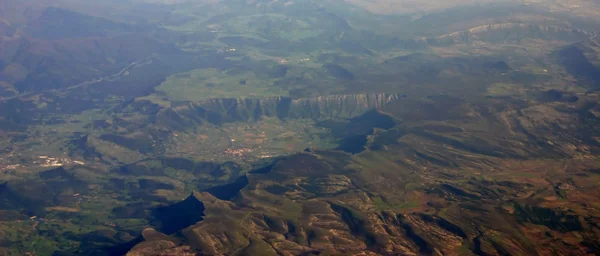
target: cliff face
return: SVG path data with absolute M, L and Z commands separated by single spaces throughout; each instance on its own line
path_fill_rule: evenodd
M 570 41 L 574 42 L 586 39 L 594 35 L 593 33 L 583 30 L 575 28 L 551 26 L 542 26 L 530 24 L 512 23 L 500 23 L 474 27 L 467 30 L 455 32 L 435 37 L 418 39 L 417 42 L 430 45 L 445 46 L 463 43 L 486 42 L 518 41 L 524 37 Z
M 381 108 L 386 104 L 400 98 L 399 94 L 360 94 L 358 95 L 328 96 L 305 99 L 300 99 L 291 101 L 290 108 L 287 110 L 289 118 L 351 118 L 359 115 L 371 109 Z
M 397 100 L 401 97 L 398 94 L 388 93 L 376 94 L 335 95 L 300 99 L 294 99 L 287 97 L 275 97 L 259 99 L 211 99 L 206 101 L 181 105 L 170 109 L 163 110 L 158 114 L 163 116 L 168 114 L 169 120 L 175 118 L 179 120 L 182 118 L 196 122 L 205 121 L 215 124 L 220 124 L 225 122 L 257 120 L 264 117 L 277 117 L 281 119 L 297 119 L 306 118 L 310 119 L 351 118 L 364 113 L 369 110 L 379 108 L 390 102 Z M 173 116 L 176 112 L 177 116 Z

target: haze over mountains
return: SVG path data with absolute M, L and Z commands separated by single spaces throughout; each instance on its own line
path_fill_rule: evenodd
M 594 255 L 600 252 L 600 38 L 600 1 L 368 1 L 172 0 L 85 1 L 77 0 L 4 0 L 0 7 L 0 255 Z

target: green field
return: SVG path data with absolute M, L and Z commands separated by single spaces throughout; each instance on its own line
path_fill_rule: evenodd
M 216 69 L 199 69 L 193 71 L 177 74 L 170 77 L 163 83 L 155 89 L 166 94 L 168 99 L 174 101 L 198 101 L 213 98 L 239 98 L 287 96 L 287 92 L 279 88 L 274 85 L 274 79 L 268 79 L 262 78 L 251 72 L 231 73 L 220 71 Z

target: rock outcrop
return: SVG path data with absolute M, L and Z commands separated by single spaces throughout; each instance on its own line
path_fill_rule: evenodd
M 474 27 L 463 31 L 459 31 L 442 35 L 436 37 L 422 38 L 416 39 L 417 42 L 429 45 L 442 46 L 465 43 L 486 42 L 498 42 L 523 39 L 523 36 L 530 38 L 551 39 L 570 41 L 574 42 L 594 36 L 593 33 L 580 29 L 567 27 L 549 26 L 543 26 L 531 24 L 517 23 L 502 23 L 500 24 L 492 24 Z
M 346 119 L 356 117 L 370 110 L 379 108 L 402 97 L 396 93 L 381 93 L 379 94 L 367 94 L 333 95 L 310 98 L 294 99 L 287 97 L 253 98 L 235 98 L 231 99 L 225 98 L 212 99 L 199 102 L 189 102 L 167 108 L 163 108 L 149 101 L 136 101 L 132 105 L 138 112 L 142 112 L 151 116 L 155 116 L 157 124 L 171 128 L 184 127 L 188 125 L 208 123 L 218 125 L 228 122 L 260 120 L 265 117 L 274 117 L 282 119 Z

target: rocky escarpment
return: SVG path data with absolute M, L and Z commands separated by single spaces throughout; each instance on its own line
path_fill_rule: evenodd
M 486 42 L 497 42 L 516 41 L 524 38 L 534 38 L 562 40 L 572 42 L 583 40 L 595 35 L 591 32 L 571 27 L 546 26 L 518 23 L 503 23 L 501 24 L 492 24 L 474 27 L 463 31 L 459 31 L 435 37 L 417 39 L 416 41 L 420 43 L 425 43 L 429 45 L 442 46 L 446 46 L 463 43 Z
M 334 95 L 300 99 L 294 99 L 287 97 L 276 97 L 257 99 L 248 98 L 228 99 L 212 99 L 201 102 L 187 103 L 170 108 L 158 110 L 158 116 L 166 121 L 178 123 L 185 122 L 194 122 L 198 123 L 207 122 L 214 124 L 221 124 L 226 122 L 259 120 L 264 117 L 276 117 L 282 119 L 345 119 L 355 117 L 364 113 L 369 110 L 376 109 L 401 98 L 400 94 L 390 93 L 375 94 Z
M 364 135 L 367 130 L 373 130 L 359 146 L 365 150 L 351 154 L 338 151 L 312 149 L 276 159 L 265 167 L 251 171 L 232 183 L 207 189 L 193 195 L 204 207 L 203 220 L 179 230 L 175 236 L 158 240 L 146 239 L 132 253 L 148 248 L 149 252 L 160 254 L 191 249 L 209 255 L 534 255 L 585 255 L 597 251 L 598 231 L 598 211 L 589 207 L 589 203 L 598 201 L 598 175 L 597 142 L 590 137 L 597 135 L 596 96 L 580 95 L 580 102 L 595 102 L 583 105 L 570 101 L 506 108 L 506 102 L 488 98 L 484 104 L 450 97 L 396 100 L 382 107 L 381 112 L 368 112 L 349 121 L 349 125 L 334 132 L 343 136 Z M 183 237 L 184 243 L 176 246 L 167 239 Z M 359 126 L 368 123 L 371 127 Z
M 97 139 L 102 143 L 109 143 L 118 145 L 121 149 L 134 151 L 143 154 L 162 154 L 173 147 L 171 136 L 176 132 L 186 132 L 202 126 L 210 125 L 219 126 L 227 123 L 240 122 L 252 122 L 267 118 L 272 118 L 281 120 L 302 119 L 310 119 L 317 121 L 336 119 L 340 121 L 354 118 L 375 109 L 379 109 L 405 96 L 393 93 L 383 93 L 381 94 L 366 94 L 338 95 L 299 99 L 294 99 L 287 97 L 222 99 L 214 99 L 198 102 L 171 102 L 167 105 L 143 99 L 135 100 L 114 109 L 114 119 L 108 120 L 98 120 L 88 127 L 103 132 Z M 105 155 L 109 153 L 96 151 L 87 145 L 88 137 L 70 142 L 71 152 L 89 152 L 90 156 L 94 155 Z M 365 132 L 370 133 L 372 127 L 356 126 L 362 128 L 355 135 L 365 137 Z M 361 151 L 362 147 L 359 142 L 356 150 Z

